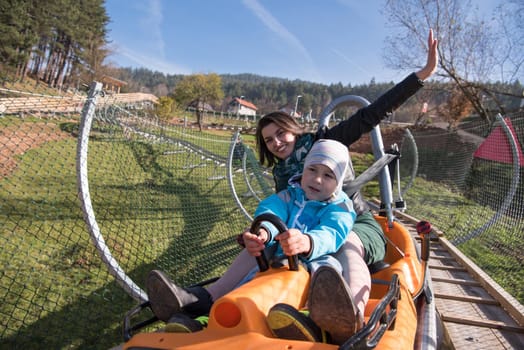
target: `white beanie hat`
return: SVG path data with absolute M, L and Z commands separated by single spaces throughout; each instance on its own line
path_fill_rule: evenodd
M 347 147 L 343 144 L 337 141 L 328 139 L 320 139 L 314 143 L 311 149 L 305 159 L 304 168 L 305 168 L 311 165 L 321 164 L 326 166 L 331 169 L 335 176 L 337 181 L 337 188 L 336 193 L 338 193 L 342 187 L 345 174 L 348 168 L 349 158 L 349 152 Z

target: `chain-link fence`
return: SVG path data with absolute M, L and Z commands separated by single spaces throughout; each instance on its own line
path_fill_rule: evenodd
M 462 122 L 455 131 L 435 127 L 411 131 L 416 145 L 416 155 L 412 146 L 403 150 L 402 162 L 411 166 L 415 157 L 418 161 L 417 177 L 405 197 L 409 213 L 413 216 L 432 221 L 434 225 L 444 232 L 447 239 L 456 245 L 498 283 L 522 303 L 524 299 L 524 272 L 522 268 L 524 261 L 524 162 L 522 146 L 524 141 L 524 114 L 520 112 L 504 117 L 499 116 L 494 124 L 490 125 L 478 119 L 473 119 Z M 411 167 L 405 167 L 404 176 L 411 172 Z
M 155 118 L 150 107 L 155 98 L 149 95 L 119 95 L 53 94 L 42 87 L 3 84 L 0 101 L 0 223 L 3 272 L 0 279 L 1 348 L 106 349 L 122 342 L 121 326 L 124 314 L 142 299 L 146 273 L 155 267 L 167 271 L 181 286 L 220 275 L 239 250 L 234 238 L 249 222 L 235 200 L 242 202 L 247 213 L 252 211 L 258 200 L 269 192 L 266 176 L 258 166 L 253 149 L 245 144 L 231 144 L 231 134 L 198 131 L 185 124 L 179 125 L 164 123 Z M 522 161 L 516 169 L 514 159 L 493 156 L 514 152 L 503 126 L 472 121 L 455 131 L 435 128 L 412 131 L 402 144 L 401 169 L 403 176 L 402 188 L 409 188 L 403 195 L 411 215 L 431 221 L 509 292 L 522 301 L 523 195 Z M 522 114 L 508 116 L 518 147 L 517 156 L 522 153 L 524 122 Z
M 122 102 L 122 96 L 99 96 L 90 127 L 83 140 L 80 115 L 85 101 L 84 115 L 94 100 L 85 96 L 53 96 L 53 100 L 69 103 L 73 97 L 78 102 L 74 110 L 63 113 L 42 111 L 40 106 L 46 106 L 47 96 L 21 96 L 16 89 L 5 90 L 1 104 L 6 107 L 0 121 L 0 226 L 2 249 L 1 260 L 4 267 L 0 280 L 2 330 L 0 348 L 93 348 L 106 349 L 122 341 L 122 322 L 124 314 L 142 298 L 145 276 L 152 268 L 159 268 L 173 275 L 180 284 L 185 285 L 220 275 L 239 250 L 235 237 L 248 223 L 231 195 L 226 164 L 232 138 L 203 134 L 193 129 L 159 123 L 141 99 Z M 231 171 L 240 196 L 249 192 L 243 174 Z M 15 109 L 14 105 L 24 106 L 24 112 Z M 242 161 L 238 156 L 236 171 Z M 82 207 L 90 209 L 83 214 Z M 86 205 L 86 192 L 90 201 Z

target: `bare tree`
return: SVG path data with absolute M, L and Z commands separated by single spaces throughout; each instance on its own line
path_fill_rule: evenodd
M 499 29 L 497 33 L 496 39 L 500 54 L 498 57 L 500 60 L 497 67 L 502 78 L 501 81 L 509 81 L 523 79 L 524 63 L 524 3 L 520 0 L 509 0 L 498 6 L 495 12 L 495 17 L 499 19 Z
M 490 83 L 495 81 L 509 83 L 522 76 L 524 59 L 522 14 L 524 7 L 523 1 L 507 0 L 499 5 L 491 19 L 487 21 L 478 16 L 478 8 L 469 1 L 459 0 L 387 0 L 385 7 L 386 14 L 393 28 L 398 29 L 395 35 L 388 38 L 385 59 L 388 66 L 397 69 L 415 68 L 412 57 L 424 56 L 427 28 L 433 28 L 439 40 L 439 69 L 436 75 L 446 81 L 451 82 L 470 103 L 471 107 L 482 117 L 487 120 L 491 118 L 484 103 L 488 100 L 492 100 L 503 114 L 504 106 L 499 100 L 500 94 L 522 98 L 522 95 L 495 90 Z M 518 13 L 520 20 L 513 20 L 508 20 L 508 13 Z

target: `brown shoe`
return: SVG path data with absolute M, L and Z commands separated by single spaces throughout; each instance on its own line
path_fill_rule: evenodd
M 196 297 L 188 293 L 183 289 L 179 287 L 164 273 L 158 270 L 153 270 L 147 275 L 146 286 L 146 290 L 151 309 L 156 317 L 165 322 L 167 322 L 171 316 L 182 311 L 182 308 L 185 304 L 192 303 L 198 300 Z
M 157 270 L 153 270 L 147 275 L 146 285 L 146 289 L 151 309 L 156 317 L 162 321 L 166 322 L 174 315 L 178 313 L 183 312 L 192 317 L 196 317 L 208 314 L 213 303 L 211 297 L 205 288 L 198 286 L 184 288 L 177 286 L 164 272 Z
M 329 333 L 334 344 L 341 345 L 357 331 L 362 325 L 362 320 L 353 301 L 350 288 L 337 271 L 328 266 L 321 266 L 313 275 L 310 287 L 308 301 L 311 319 L 323 330 Z

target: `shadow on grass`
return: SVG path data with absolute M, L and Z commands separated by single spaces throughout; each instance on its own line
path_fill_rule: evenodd
M 56 311 L 51 312 L 30 325 L 23 327 L 14 336 L 5 338 L 0 341 L 0 348 L 8 348 L 12 349 L 23 348 L 70 349 L 107 349 L 122 342 L 122 321 L 126 312 L 137 304 L 116 282 L 111 282 Z M 205 202 L 209 196 L 187 181 L 178 181 L 161 186 L 154 186 L 155 191 L 168 191 L 181 194 L 180 201 L 187 204 L 171 210 L 178 210 L 183 217 L 184 227 L 180 229 L 183 234 L 174 238 L 171 244 L 156 261 L 172 261 L 171 271 L 176 271 L 176 280 L 196 282 L 195 276 L 208 276 L 215 268 L 214 263 L 210 263 L 210 252 L 220 251 L 222 256 L 234 256 L 239 250 L 231 241 L 222 239 L 209 243 L 209 231 L 195 230 L 207 225 L 211 229 L 214 223 L 208 219 L 221 213 L 228 214 L 213 202 Z M 159 267 L 155 261 L 153 264 L 144 264 L 127 273 L 135 282 L 140 284 L 151 269 Z M 195 216 L 193 204 L 199 202 L 199 208 L 206 208 Z M 162 205 L 156 209 L 164 211 Z M 188 260 L 192 261 L 189 266 L 186 265 Z
M 66 185 L 58 176 L 49 178 L 46 182 L 47 193 L 53 193 L 52 199 L 47 195 L 41 200 L 33 200 L 40 193 L 32 189 L 31 183 L 24 184 L 20 195 L 13 193 L 8 194 L 3 208 L 10 212 L 6 222 L 10 225 L 27 222 L 26 240 L 37 239 L 40 245 L 50 238 L 59 247 L 52 252 L 54 260 L 45 267 L 51 272 L 50 276 L 59 275 L 64 279 L 44 282 L 52 285 L 46 291 L 39 290 L 39 281 L 27 281 L 32 284 L 27 296 L 28 310 L 12 311 L 3 315 L 2 325 L 6 325 L 0 344 L 0 348 L 19 349 L 108 349 L 122 342 L 122 323 L 125 313 L 137 304 L 106 271 L 98 255 L 94 256 L 74 193 L 75 181 L 68 181 Z M 157 224 L 166 231 L 158 239 L 169 237 L 170 244 L 154 261 L 135 264 L 135 268 L 123 268 L 131 279 L 142 286 L 147 274 L 151 269 L 158 268 L 168 271 L 175 280 L 182 285 L 188 285 L 214 276 L 218 265 L 227 266 L 232 258 L 240 251 L 234 239 L 239 229 L 245 227 L 245 221 L 228 194 L 225 179 L 211 183 L 198 177 L 192 170 L 182 171 L 161 165 L 159 158 L 163 154 L 146 144 L 131 143 L 130 148 L 135 159 L 126 160 L 124 166 L 129 166 L 130 162 L 136 162 L 148 176 L 143 183 L 132 186 L 120 186 L 91 183 L 93 196 L 95 186 L 110 193 L 94 204 L 97 218 L 101 226 L 103 236 L 110 244 L 111 253 L 118 255 L 117 245 L 130 244 L 135 249 L 155 249 L 151 242 L 145 243 L 143 237 L 157 232 L 140 232 L 139 241 L 130 241 L 132 232 L 141 221 L 154 222 L 179 220 L 181 226 Z M 146 192 L 149 197 L 148 207 L 137 215 L 127 200 L 113 194 L 111 190 L 124 193 L 134 200 L 141 199 Z M 97 260 L 92 265 L 76 266 L 65 259 L 75 260 L 79 256 L 87 256 Z M 21 324 L 14 335 L 5 336 L 8 330 L 13 330 L 16 324 Z M 116 232 L 119 240 L 108 240 L 107 232 L 112 235 Z M 89 286 L 95 284 L 91 280 L 97 280 L 96 286 L 104 285 L 92 291 Z M 33 271 L 30 276 L 39 276 L 34 267 L 24 266 Z M 72 277 L 78 275 L 87 276 L 87 282 Z M 17 283 L 26 284 L 21 274 L 13 277 L 22 279 Z M 9 293 L 13 293 L 9 286 L 2 286 Z M 111 217 L 104 217 L 106 210 Z M 73 233 L 82 237 L 70 237 Z M 110 227 L 112 219 L 116 226 Z M 134 257 L 133 263 L 141 258 Z M 16 299 L 21 295 L 12 295 Z

